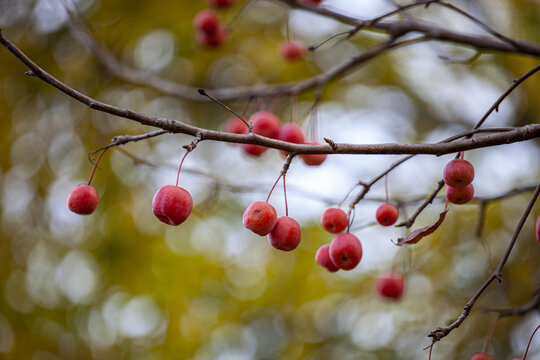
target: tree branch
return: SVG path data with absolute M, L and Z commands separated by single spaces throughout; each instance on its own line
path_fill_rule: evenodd
M 483 284 L 466 304 L 462 313 L 452 324 L 444 328 L 438 328 L 430 333 L 427 337 L 431 337 L 435 341 L 439 341 L 446 336 L 453 330 L 459 327 L 468 316 L 470 313 L 474 305 L 483 293 L 496 278 L 500 283 L 502 279 L 502 271 L 513 249 L 522 228 L 536 201 L 540 193 L 540 184 L 538 184 L 535 191 L 516 228 L 512 238 L 505 251 L 497 267 L 490 277 Z

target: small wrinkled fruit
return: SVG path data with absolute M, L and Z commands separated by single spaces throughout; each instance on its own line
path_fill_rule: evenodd
M 68 197 L 67 203 L 70 210 L 75 213 L 81 215 L 88 215 L 94 212 L 97 206 L 98 202 L 98 196 L 97 192 L 95 188 L 89 185 L 82 184 L 75 187 L 70 193 Z
M 278 217 L 275 225 L 271 232 L 269 233 L 268 238 L 269 242 L 274 248 L 285 251 L 290 251 L 295 249 L 299 244 L 301 240 L 301 230 L 300 226 L 297 221 L 290 217 L 285 216 Z
M 192 198 L 188 191 L 180 187 L 172 185 L 165 185 L 158 190 L 154 196 L 152 202 L 152 209 L 155 216 L 161 221 L 169 225 L 178 226 L 186 220 L 192 211 L 193 203 Z
M 348 217 L 346 213 L 342 209 L 333 207 L 331 208 L 327 208 L 323 213 L 321 217 L 321 224 L 324 229 L 331 233 L 339 233 L 343 231 L 347 227 L 348 223 Z
M 352 270 L 358 265 L 362 257 L 362 247 L 360 242 L 357 237 L 349 233 L 344 233 L 336 236 L 330 243 L 329 253 L 331 261 L 339 268 L 345 270 Z
M 257 234 L 261 236 L 265 236 L 270 233 L 276 224 L 277 219 L 277 215 L 276 211 L 273 206 L 265 202 L 258 201 L 251 204 L 245 211 L 243 217 L 243 223 L 245 227 Z

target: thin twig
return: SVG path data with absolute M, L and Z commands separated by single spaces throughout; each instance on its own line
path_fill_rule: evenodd
M 521 230 L 527 219 L 540 193 L 540 183 L 536 188 L 536 189 L 523 214 L 516 228 L 511 240 L 506 249 L 496 269 L 465 305 L 464 310 L 454 322 L 445 328 L 438 328 L 427 335 L 435 341 L 439 341 L 446 336 L 453 330 L 459 327 L 468 316 L 470 313 L 473 307 L 483 293 L 496 278 L 500 283 L 502 280 L 502 271 L 514 247 Z

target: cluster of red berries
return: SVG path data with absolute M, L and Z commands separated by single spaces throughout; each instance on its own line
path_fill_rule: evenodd
M 225 42 L 227 35 L 226 28 L 215 11 L 211 9 L 207 9 L 200 12 L 196 15 L 193 21 L 193 26 L 195 30 L 195 41 L 201 46 L 211 48 L 215 48 L 220 46 Z M 208 0 L 209 5 L 214 8 L 228 8 L 234 4 L 235 0 Z
M 470 201 L 474 195 L 474 188 L 472 184 L 474 177 L 474 168 L 471 163 L 463 159 L 454 159 L 445 166 L 443 174 L 443 178 L 446 185 L 446 196 L 447 200 L 455 204 L 464 204 Z
M 297 221 L 288 216 L 282 216 L 278 217 L 275 208 L 266 202 L 258 201 L 251 204 L 245 211 L 243 217 L 243 223 L 246 228 L 261 236 L 268 236 L 269 243 L 275 248 L 284 251 L 290 251 L 297 248 L 301 240 L 301 228 Z
M 250 118 L 254 133 L 266 137 L 279 140 L 297 144 L 318 144 L 317 142 L 306 140 L 304 133 L 298 125 L 292 124 L 281 125 L 280 119 L 273 113 L 266 111 L 260 111 L 253 114 Z M 241 134 L 248 134 L 248 129 L 243 120 L 237 117 L 232 117 L 225 123 L 225 131 L 230 133 Z M 314 166 L 322 164 L 325 161 L 327 154 L 303 154 L 299 155 L 305 164 Z M 245 153 L 252 156 L 257 157 L 261 155 L 269 149 L 263 146 L 252 144 L 241 144 L 242 148 Z M 282 155 L 287 155 L 283 151 Z

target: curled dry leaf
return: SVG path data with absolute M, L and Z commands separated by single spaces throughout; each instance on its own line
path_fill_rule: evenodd
M 446 208 L 440 213 L 439 218 L 435 224 L 418 229 L 417 229 L 410 233 L 407 237 L 403 238 L 398 238 L 397 245 L 401 246 L 405 244 L 415 244 L 419 241 L 424 237 L 432 233 L 442 224 L 449 209 Z

